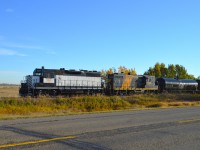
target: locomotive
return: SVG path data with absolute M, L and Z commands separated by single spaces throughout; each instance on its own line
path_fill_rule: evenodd
M 48 95 L 53 96 L 60 95 L 64 95 L 83 94 L 93 94 L 102 93 L 103 85 L 102 86 L 101 73 L 96 71 L 78 70 L 80 71 L 72 70 L 65 70 L 64 68 L 56 69 L 46 69 L 43 67 L 41 68 L 36 68 L 33 73 L 33 75 L 27 75 L 23 81 L 21 82 L 21 86 L 19 90 L 19 94 L 22 96 L 29 96 Z
M 158 87 L 159 86 L 155 85 L 155 78 L 154 76 L 142 75 L 136 76 L 138 75 L 127 75 L 123 73 L 115 73 L 113 74 L 107 75 L 106 82 L 106 91 L 105 89 L 106 94 L 111 95 L 128 95 L 136 93 L 144 93 L 148 92 L 148 93 L 152 92 L 156 92 L 158 91 Z
M 41 68 L 37 68 L 33 71 L 33 75 L 29 75 L 25 76 L 25 78 L 22 82 L 18 93 L 22 96 L 28 96 L 51 95 L 49 96 L 66 95 L 68 96 L 80 94 L 85 95 L 95 95 L 99 94 L 114 95 L 130 95 L 136 93 L 153 93 L 176 92 L 190 92 L 195 93 L 200 90 L 200 80 L 181 79 L 167 78 L 156 78 L 155 76 L 143 75 L 133 75 L 121 73 L 117 73 L 109 74 L 104 78 L 101 76 L 101 72 L 96 71 L 80 70 L 79 71 L 75 70 L 65 70 L 65 68 L 55 69 L 47 69 L 43 67 Z

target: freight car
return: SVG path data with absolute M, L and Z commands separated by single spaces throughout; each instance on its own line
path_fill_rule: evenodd
M 54 96 L 59 95 L 63 95 L 84 94 L 96 94 L 101 93 L 103 92 L 102 88 L 103 88 L 101 77 L 101 73 L 96 71 L 78 70 L 80 71 L 72 70 L 65 70 L 64 68 L 58 69 L 46 69 L 44 67 L 40 68 L 36 68 L 33 73 L 33 75 L 29 75 L 24 78 L 26 79 L 21 82 L 21 86 L 19 90 L 20 95 L 23 96 L 29 96 L 48 95 L 52 95 Z
M 155 85 L 155 78 L 154 76 L 140 75 L 141 76 L 133 75 L 127 75 L 123 73 L 115 73 L 113 74 L 107 75 L 106 86 L 106 94 L 111 95 L 128 95 L 136 93 L 157 92 L 159 86 Z
M 187 92 L 196 93 L 198 90 L 200 84 L 199 80 L 198 82 L 194 80 L 190 79 L 184 79 L 168 78 L 158 78 L 156 81 L 156 85 L 158 85 L 158 92 L 161 93 L 168 92 L 166 93 L 171 92 L 169 93 L 176 92 Z

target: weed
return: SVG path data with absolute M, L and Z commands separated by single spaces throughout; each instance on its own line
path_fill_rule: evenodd
M 66 113 L 87 112 L 102 111 L 119 110 L 133 108 L 149 108 L 168 107 L 191 106 L 195 106 L 200 105 L 200 95 L 198 94 L 152 94 L 146 94 L 144 95 L 139 95 L 125 96 L 121 97 L 119 96 L 93 96 L 71 97 L 44 97 L 44 96 L 37 98 L 25 97 L 0 97 L 0 115 L 19 115 L 44 114 L 49 114 Z

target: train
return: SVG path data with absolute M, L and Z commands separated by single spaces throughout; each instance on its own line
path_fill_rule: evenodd
M 101 72 L 93 70 L 94 71 L 82 70 L 73 70 L 75 69 L 66 70 L 65 68 L 55 69 L 48 69 L 41 67 L 34 70 L 32 75 L 28 75 L 21 81 L 21 85 L 19 89 L 19 94 L 22 96 L 39 96 L 44 95 L 53 96 L 66 95 L 64 96 L 83 95 L 129 95 L 137 93 L 157 93 L 180 92 L 185 92 L 196 93 L 200 91 L 200 80 L 185 79 L 171 78 L 163 78 L 165 77 L 156 78 L 155 76 L 143 75 L 136 75 L 126 74 L 122 72 L 120 73 L 114 73 L 106 75 L 106 77 L 102 77 Z

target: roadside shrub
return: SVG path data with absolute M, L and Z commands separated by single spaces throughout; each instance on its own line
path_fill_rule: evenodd
M 150 108 L 162 107 L 163 106 L 162 103 L 154 103 L 150 104 L 145 107 Z

